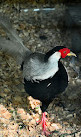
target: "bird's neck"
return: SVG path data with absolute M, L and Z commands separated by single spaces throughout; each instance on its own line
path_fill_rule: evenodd
M 61 53 L 59 52 L 55 52 L 55 53 L 51 55 L 48 59 L 49 64 L 50 63 L 53 63 L 58 62 L 61 57 Z
M 57 52 L 55 52 L 55 53 L 51 55 L 48 59 L 48 61 L 44 63 L 42 68 L 41 71 L 42 69 L 41 73 L 42 71 L 41 75 L 37 76 L 36 79 L 37 79 L 41 80 L 39 79 L 44 80 L 50 78 L 52 78 L 56 73 L 59 69 L 58 66 L 58 62 L 61 57 L 61 53 Z

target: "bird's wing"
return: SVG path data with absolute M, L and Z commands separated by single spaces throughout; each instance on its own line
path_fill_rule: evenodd
M 10 22 L 7 17 L 6 17 L 2 14 L 0 12 L 0 26 L 3 27 L 3 28 L 7 35 L 7 39 L 3 37 L 0 37 L 0 50 L 4 51 L 10 54 L 15 57 L 17 57 L 18 64 L 19 62 L 21 64 L 23 61 L 25 57 L 26 56 L 30 54 L 31 52 L 29 49 L 24 46 L 22 41 L 21 38 L 20 39 L 15 29 L 13 29 Z
M 23 67 L 23 75 L 26 80 L 33 80 L 34 75 L 35 76 L 38 76 L 42 74 L 44 72 L 42 72 L 44 68 L 44 55 L 46 54 L 41 53 L 37 52 L 39 53 L 34 53 L 32 54 L 27 58 L 26 59 L 24 62 Z

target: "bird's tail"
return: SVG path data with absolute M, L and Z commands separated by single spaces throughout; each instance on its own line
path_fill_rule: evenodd
M 1 50 L 10 54 L 14 57 L 16 57 L 19 64 L 21 64 L 26 56 L 28 56 L 31 52 L 29 49 L 24 46 L 22 41 L 17 34 L 16 30 L 12 28 L 11 24 L 8 18 L 4 16 L 4 15 L 0 13 L 0 25 L 3 29 L 5 32 L 7 36 L 8 37 L 4 37 L 0 36 L 0 50 Z

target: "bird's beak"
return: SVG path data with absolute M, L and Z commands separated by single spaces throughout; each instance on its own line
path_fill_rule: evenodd
M 73 56 L 77 57 L 75 53 L 71 52 L 66 55 L 68 56 Z

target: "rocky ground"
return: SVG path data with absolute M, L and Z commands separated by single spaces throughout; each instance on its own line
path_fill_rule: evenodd
M 45 137 L 45 135 L 42 135 L 42 131 L 41 125 L 38 125 L 36 121 L 40 118 L 40 116 L 38 112 L 38 109 L 36 109 L 36 106 L 32 106 L 34 102 L 33 101 L 24 90 L 22 73 L 20 70 L 20 66 L 18 66 L 15 60 L 10 56 L 4 53 L 0 52 L 0 137 Z M 62 30 L 62 21 L 64 17 L 65 7 L 66 6 L 60 5 L 62 6 L 57 5 L 56 7 L 56 11 L 46 12 L 34 12 L 31 10 L 30 11 L 25 13 L 23 10 L 27 6 L 25 5 L 21 5 L 21 11 L 19 11 L 19 7 L 17 5 L 11 6 L 7 4 L 1 4 L 0 7 L 0 12 L 2 12 L 8 16 L 11 20 L 13 26 L 17 31 L 23 42 L 28 48 L 34 52 L 35 51 L 40 51 L 45 52 L 47 51 L 56 45 L 56 46 L 60 45 L 64 45 L 67 39 L 69 44 L 70 42 L 69 34 L 68 31 L 66 37 L 62 38 L 62 34 L 64 37 Z M 69 75 L 69 84 L 65 92 L 60 95 L 57 96 L 49 106 L 47 110 L 49 117 L 47 114 L 49 121 L 47 122 L 48 128 L 48 129 L 51 133 L 50 136 L 53 137 L 80 137 L 81 135 L 81 105 L 80 107 L 81 101 L 81 79 L 76 76 L 78 76 L 76 72 L 71 68 L 69 62 L 70 59 L 65 58 L 67 59 L 62 60 L 66 68 Z M 0 27 L 0 35 L 6 36 L 4 30 Z M 80 65 L 80 61 L 79 60 L 78 65 Z M 32 9 L 33 7 L 30 8 Z M 80 58 L 80 53 L 79 56 Z

